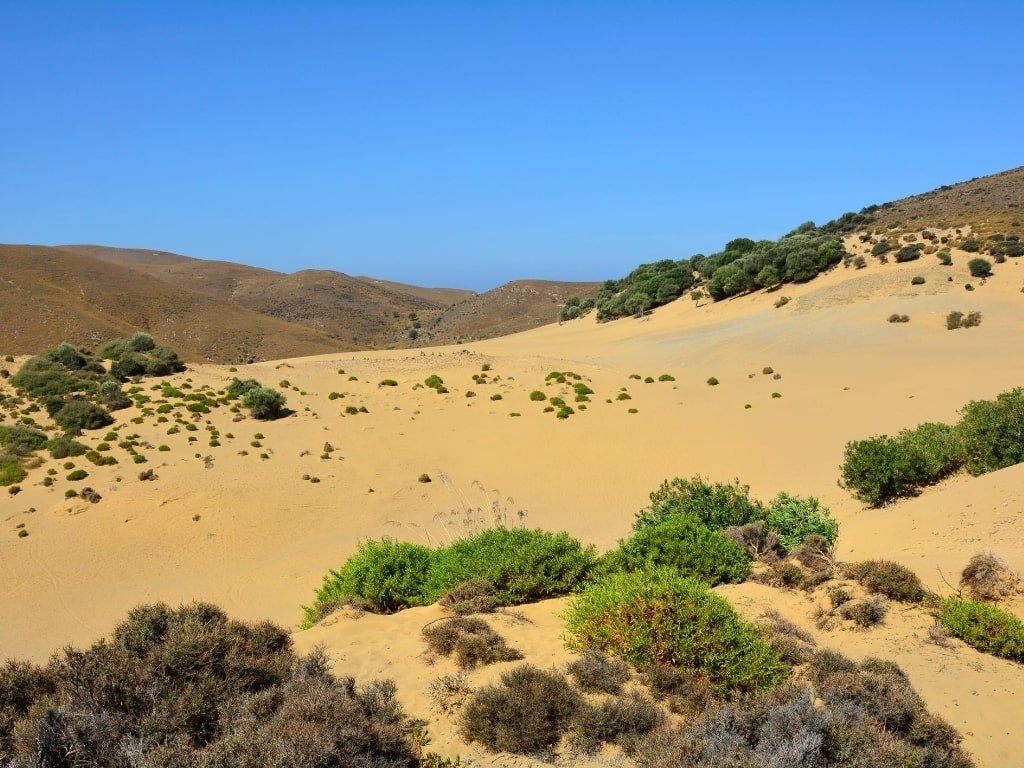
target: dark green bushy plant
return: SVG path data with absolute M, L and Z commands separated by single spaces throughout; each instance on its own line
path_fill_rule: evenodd
M 986 259 L 980 257 L 972 259 L 968 262 L 968 268 L 972 277 L 986 278 L 992 275 L 992 264 Z
M 730 483 L 712 483 L 698 476 L 686 479 L 677 477 L 663 482 L 659 488 L 650 494 L 650 505 L 636 514 L 633 530 L 638 531 L 649 525 L 655 525 L 669 517 L 682 514 L 692 514 L 711 530 L 719 530 L 732 526 L 744 525 L 764 517 L 764 509 L 760 502 L 749 497 L 749 487 L 736 482 Z
M 262 388 L 262 384 L 258 381 L 254 379 L 246 379 L 242 380 L 235 377 L 229 384 L 226 389 L 226 395 L 230 398 L 242 397 L 249 392 L 255 390 Z
M 47 442 L 46 434 L 38 430 L 23 426 L 10 426 L 0 425 L 0 445 L 9 453 L 24 456 L 42 448 Z
M 72 399 L 66 401 L 53 417 L 56 423 L 69 434 L 78 434 L 82 431 L 101 428 L 112 423 L 113 419 L 106 409 L 94 403 L 78 399 Z
M 670 568 L 613 574 L 592 584 L 570 600 L 565 616 L 570 647 L 577 650 L 594 649 L 618 656 L 639 667 L 655 664 L 668 664 L 693 669 L 706 674 L 717 690 L 724 694 L 770 688 L 786 676 L 785 669 L 775 652 L 755 627 L 742 620 L 726 600 L 713 593 L 704 582 L 681 577 Z
M 1024 387 L 999 394 L 994 400 L 972 401 L 963 408 L 959 431 L 966 460 L 966 469 L 973 475 L 978 475 L 1010 466 L 1024 461 Z
M 644 570 L 659 566 L 669 567 L 682 576 L 696 578 L 713 585 L 721 583 L 738 583 L 746 580 L 750 570 L 750 559 L 744 551 L 718 531 L 711 531 L 697 518 L 690 514 L 678 514 L 666 518 L 658 524 L 644 526 L 631 537 L 621 542 L 618 550 L 607 557 L 606 568 L 618 567 L 629 571 Z
M 267 387 L 260 387 L 246 392 L 242 399 L 243 406 L 249 409 L 252 417 L 261 420 L 271 420 L 279 418 L 284 415 L 284 408 L 286 401 L 285 396 L 277 390 Z

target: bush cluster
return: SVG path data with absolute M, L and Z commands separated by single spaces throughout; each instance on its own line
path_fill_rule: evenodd
M 596 553 L 565 533 L 555 534 L 539 530 L 493 528 L 438 549 L 387 539 L 365 541 L 339 569 L 330 572 L 316 593 L 314 603 L 305 608 L 304 626 L 312 626 L 325 607 L 355 598 L 371 610 L 386 613 L 413 606 L 433 603 L 457 587 L 473 580 L 484 581 L 489 587 L 500 605 L 513 605 L 568 593 L 582 583 L 593 571 L 598 561 Z
M 621 280 L 606 280 L 596 301 L 598 320 L 602 321 L 641 313 L 672 301 L 699 285 L 702 290 L 690 292 L 696 300 L 708 294 L 715 301 L 757 289 L 774 289 L 783 284 L 805 282 L 840 263 L 847 257 L 840 237 L 854 227 L 872 220 L 869 214 L 846 213 L 839 219 L 820 227 L 811 222 L 803 224 L 776 241 L 738 238 L 727 243 L 722 251 L 708 256 L 701 254 L 677 261 L 666 260 L 640 265 Z
M 901 498 L 917 495 L 921 489 L 963 469 L 975 476 L 1007 467 L 1024 461 L 1024 442 L 1019 438 L 1024 432 L 1024 387 L 999 394 L 994 400 L 971 401 L 961 411 L 961 419 L 957 424 L 925 423 L 913 429 L 904 430 L 894 437 L 883 435 L 847 443 L 841 472 L 842 482 L 859 499 L 873 506 L 879 506 Z
M 838 537 L 838 524 L 815 497 L 796 497 L 782 491 L 767 505 L 749 496 L 749 487 L 736 481 L 731 483 L 711 482 L 698 476 L 690 478 L 675 478 L 663 482 L 650 496 L 650 505 L 636 514 L 634 526 L 636 532 L 674 517 L 691 515 L 712 531 L 723 531 L 728 528 L 745 526 L 763 520 L 768 530 L 776 535 L 785 548 L 790 549 L 798 545 L 810 534 L 819 534 L 827 540 L 830 548 Z
M 411 724 L 396 700 L 393 682 L 375 682 L 359 688 L 352 679 L 334 679 L 322 653 L 300 658 L 293 652 L 287 631 L 268 623 L 249 624 L 229 620 L 218 608 L 202 603 L 175 609 L 159 604 L 139 607 L 105 639 L 86 650 L 64 649 L 44 667 L 9 661 L 0 668 L 0 763 L 5 765 L 76 766 L 147 766 L 158 768 L 185 766 L 289 766 L 300 768 L 407 768 L 417 764 L 417 751 L 408 734 Z
M 838 654 L 818 650 L 809 662 L 812 685 L 788 685 L 736 701 L 707 707 L 685 724 L 658 729 L 642 741 L 635 759 L 641 768 L 684 765 L 693 768 L 718 768 L 722 766 L 801 766 L 805 768 L 863 768 L 867 766 L 942 766 L 946 768 L 971 768 L 974 764 L 959 746 L 961 737 L 950 724 L 927 711 L 922 700 L 897 665 L 871 658 L 859 665 Z

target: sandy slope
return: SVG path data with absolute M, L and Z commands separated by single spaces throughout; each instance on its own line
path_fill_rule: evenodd
M 1015 352 L 1024 333 L 1023 259 L 997 266 L 997 276 L 969 294 L 965 255 L 954 252 L 955 268 L 942 268 L 928 255 L 916 263 L 836 270 L 808 284 L 699 307 L 686 298 L 647 317 L 597 325 L 591 318 L 470 345 L 425 350 L 335 355 L 248 366 L 238 372 L 273 385 L 287 378 L 293 417 L 276 422 L 234 421 L 223 407 L 207 417 L 221 432 L 221 447 L 208 447 L 206 431 L 166 435 L 167 424 L 126 425 L 153 447 L 142 449 L 159 479 L 142 483 L 125 453 L 114 447 L 120 466 L 99 468 L 78 460 L 103 498 L 98 505 L 64 501 L 66 470 L 60 468 L 52 490 L 38 484 L 46 468 L 34 470 L 18 496 L 0 498 L 0 654 L 42 659 L 63 643 L 84 644 L 109 631 L 131 606 L 146 600 L 212 600 L 239 617 L 264 617 L 293 626 L 326 570 L 339 564 L 361 538 L 383 535 L 437 542 L 466 530 L 465 509 L 498 507 L 528 525 L 567 530 L 603 549 L 628 532 L 633 514 L 663 478 L 698 473 L 721 479 L 739 477 L 765 499 L 780 490 L 822 497 L 842 522 L 841 557 L 889 556 L 909 564 L 938 589 L 938 567 L 952 580 L 971 553 L 991 549 L 1024 572 L 1021 524 L 1024 469 L 1017 467 L 980 479 L 957 478 L 919 498 L 882 510 L 865 510 L 836 484 L 845 441 L 933 420 L 953 420 L 960 405 L 1024 383 L 1024 358 Z M 975 736 L 970 743 L 983 765 L 1006 765 L 1009 725 L 1024 726 L 1024 670 L 968 651 L 916 653 L 898 639 L 903 627 L 894 617 L 885 630 L 833 639 L 852 653 L 897 654 L 931 704 Z M 369 617 L 298 636 L 303 646 L 321 637 L 347 670 L 370 674 L 376 662 L 408 682 L 414 705 L 426 671 L 397 664 L 392 655 L 360 660 L 355 653 L 381 630 L 393 639 L 400 659 L 419 652 L 414 613 L 392 618 Z M 548 370 L 569 368 L 585 376 L 596 393 L 587 409 L 562 422 L 527 397 L 534 388 L 571 399 L 568 388 L 543 383 Z M 173 380 L 221 388 L 235 375 L 222 366 L 198 366 Z M 981 327 L 949 332 L 943 318 L 951 309 L 983 311 Z M 557 627 L 548 608 L 535 608 L 551 648 L 557 657 Z M 445 396 L 415 386 L 431 373 L 441 374 L 451 392 Z M 629 376 L 670 373 L 676 381 L 646 384 Z M 754 587 L 740 587 L 736 599 L 769 600 Z M 477 385 L 470 378 L 489 362 L 493 381 Z M 892 311 L 911 315 L 908 325 L 884 322 Z M 780 310 L 772 306 L 780 293 L 793 299 Z M 24 540 L 13 536 L 19 522 L 31 532 Z M 344 415 L 349 406 L 365 406 L 370 413 Z M 928 278 L 925 286 L 910 287 L 916 273 Z M 378 387 L 385 376 L 397 380 L 398 387 Z M 321 460 L 325 441 L 337 449 Z M 624 386 L 633 399 L 614 400 Z M 769 364 L 782 379 L 760 373 Z M 416 482 L 425 471 L 434 482 Z

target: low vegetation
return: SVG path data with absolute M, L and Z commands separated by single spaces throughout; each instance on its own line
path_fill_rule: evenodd
M 707 675 L 710 682 L 721 693 L 752 691 L 770 688 L 786 676 L 785 667 L 755 627 L 743 621 L 725 599 L 714 594 L 705 582 L 682 577 L 669 567 L 630 572 L 614 574 L 598 581 L 570 600 L 565 616 L 570 646 L 578 650 L 593 649 L 617 656 L 639 667 L 657 663 L 690 668 Z
M 941 623 L 949 634 L 962 640 L 979 651 L 1018 662 L 1024 662 L 1024 623 L 1014 615 L 988 603 L 951 597 L 943 601 L 939 616 Z
M 1024 462 L 1024 442 L 1019 438 L 1024 432 L 1024 389 L 1018 388 L 1001 394 L 993 400 L 971 401 L 961 411 L 961 420 L 956 424 L 926 423 L 912 429 L 904 430 L 894 437 L 884 435 L 847 443 L 841 474 L 842 483 L 859 499 L 873 506 L 879 506 L 901 498 L 917 495 L 920 490 L 964 469 L 975 476 Z
M 394 684 L 376 681 L 358 688 L 352 680 L 334 678 L 322 653 L 299 658 L 292 650 L 288 631 L 268 623 L 249 624 L 230 620 L 214 605 L 196 604 L 174 609 L 158 604 L 135 608 L 111 636 L 86 650 L 64 649 L 45 666 L 9 661 L 0 668 L 0 763 L 15 766 L 150 766 L 157 768 L 196 766 L 288 765 L 297 768 L 408 768 L 419 764 L 418 751 L 409 735 L 411 724 L 395 698 Z

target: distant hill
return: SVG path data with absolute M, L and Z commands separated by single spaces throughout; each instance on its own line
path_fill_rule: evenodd
M 233 303 L 174 286 L 122 265 L 67 250 L 37 246 L 0 245 L 0 347 L 4 352 L 31 353 L 62 340 L 90 347 L 138 329 L 146 329 L 191 361 L 242 362 L 296 355 L 314 355 L 353 348 L 311 328 L 270 317 Z
M 597 284 L 515 282 L 483 294 L 459 289 L 418 287 L 326 270 L 305 270 L 289 274 L 228 262 L 197 259 L 162 251 L 87 245 L 50 246 L 0 246 L 0 298 L 0 352 L 32 352 L 62 340 L 93 346 L 136 329 L 147 329 L 187 359 L 231 363 L 361 349 L 405 347 L 440 342 L 489 338 L 556 321 L 562 296 L 596 294 Z

